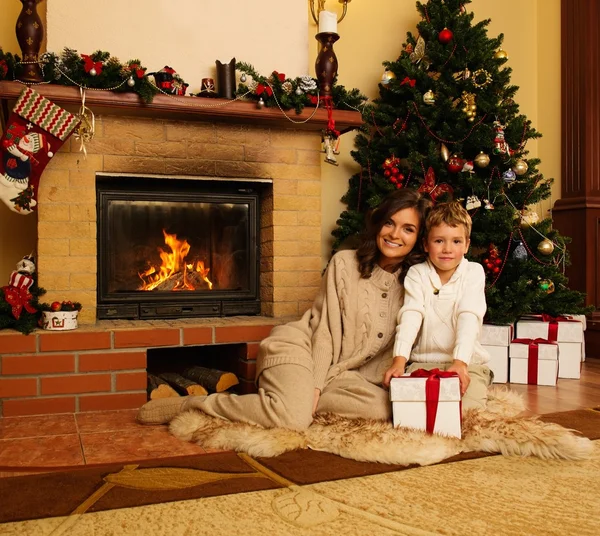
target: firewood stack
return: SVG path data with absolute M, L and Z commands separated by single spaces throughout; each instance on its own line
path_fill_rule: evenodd
M 173 372 L 163 372 L 156 375 L 148 373 L 148 378 L 147 391 L 150 400 L 175 396 L 198 395 L 202 396 L 210 393 L 223 392 L 239 383 L 237 376 L 233 373 L 197 366 L 189 366 Z

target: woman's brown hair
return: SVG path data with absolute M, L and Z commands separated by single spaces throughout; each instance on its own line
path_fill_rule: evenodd
M 367 213 L 365 220 L 366 225 L 361 237 L 361 242 L 356 252 L 359 265 L 359 269 L 362 278 L 369 278 L 381 254 L 377 245 L 377 237 L 385 223 L 389 221 L 394 214 L 401 210 L 413 208 L 417 211 L 420 220 L 418 238 L 413 250 L 401 261 L 396 265 L 392 267 L 392 272 L 402 268 L 399 275 L 399 281 L 403 281 L 409 267 L 425 260 L 425 254 L 422 248 L 422 238 L 425 226 L 425 218 L 431 202 L 415 190 L 411 189 L 400 189 L 389 194 L 378 206 Z

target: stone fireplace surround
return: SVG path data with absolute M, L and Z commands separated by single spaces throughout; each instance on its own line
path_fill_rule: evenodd
M 43 173 L 38 194 L 38 236 L 37 259 L 39 284 L 48 291 L 42 301 L 81 301 L 80 328 L 70 332 L 50 332 L 38 330 L 27 336 L 11 330 L 0 331 L 0 403 L 3 416 L 93 411 L 139 407 L 146 399 L 146 354 L 147 348 L 237 344 L 236 355 L 242 355 L 235 367 L 245 393 L 251 391 L 258 345 L 274 325 L 299 316 L 312 302 L 321 280 L 321 173 L 320 132 L 327 122 L 325 110 L 305 110 L 301 116 L 290 116 L 294 121 L 309 119 L 305 123 L 293 124 L 279 110 L 255 108 L 254 103 L 211 100 L 157 96 L 151 105 L 141 105 L 136 95 L 101 92 L 88 95 L 86 103 L 96 114 L 95 138 L 86 145 L 87 157 L 80 149 L 80 143 L 74 137 L 57 153 Z M 261 316 L 142 321 L 96 320 L 96 176 L 103 173 L 178 178 L 188 179 L 255 180 L 270 183 L 261 201 Z M 79 103 L 78 89 L 47 85 L 38 92 L 65 108 L 76 111 Z M 6 112 L 23 87 L 13 82 L 0 82 L 0 96 Z M 359 112 L 336 111 L 337 127 L 344 131 L 361 125 Z

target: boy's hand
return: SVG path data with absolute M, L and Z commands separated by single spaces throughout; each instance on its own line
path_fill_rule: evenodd
M 455 359 L 452 364 L 446 371 L 452 372 L 456 372 L 458 375 L 460 384 L 461 396 L 464 396 L 468 387 L 470 383 L 470 377 L 468 373 L 468 365 L 464 362 L 460 360 Z
M 385 372 L 383 381 L 383 385 L 387 388 L 389 388 L 391 378 L 399 377 L 403 375 L 404 373 L 407 360 L 406 358 L 399 356 L 394 357 L 392 366 Z

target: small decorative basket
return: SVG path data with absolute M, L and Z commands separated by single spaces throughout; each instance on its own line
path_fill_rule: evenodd
M 78 315 L 79 311 L 75 310 L 76 311 L 43 311 L 42 316 L 42 328 L 46 330 L 62 331 L 78 329 Z

